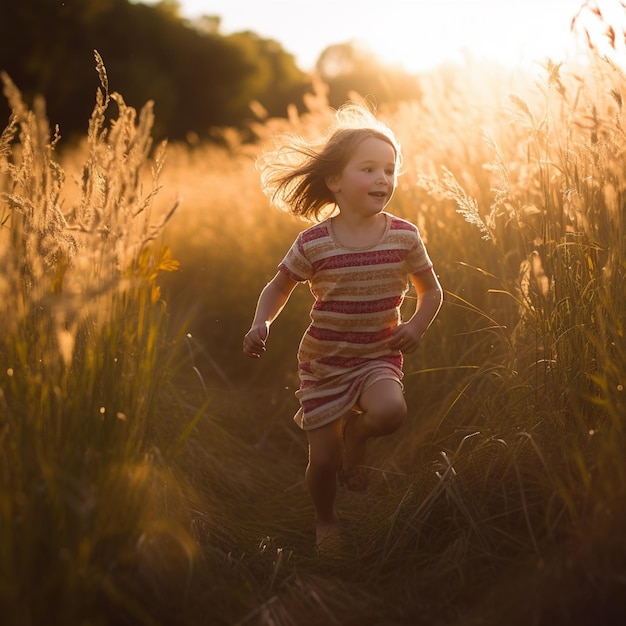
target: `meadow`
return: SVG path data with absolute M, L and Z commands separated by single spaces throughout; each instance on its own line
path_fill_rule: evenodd
M 27 107 L 7 75 L 3 89 L 15 114 L 0 137 L 0 312 L 0 603 L 4 625 L 212 624 L 282 626 L 621 624 L 626 616 L 624 569 L 626 561 L 626 399 L 626 298 L 626 138 L 622 124 L 624 73 L 607 61 L 592 57 L 579 67 L 546 64 L 536 77 L 472 62 L 424 76 L 424 99 L 379 110 L 402 143 L 406 166 L 390 210 L 419 224 L 445 292 L 445 304 L 417 354 L 407 357 L 405 384 L 410 416 L 397 435 L 371 444 L 372 485 L 366 497 L 340 492 L 337 508 L 345 524 L 345 545 L 330 556 L 314 553 L 313 511 L 305 488 L 306 438 L 291 420 L 296 408 L 295 350 L 307 322 L 311 295 L 301 286 L 272 328 L 267 354 L 259 361 L 246 359 L 241 347 L 258 295 L 303 224 L 272 208 L 261 191 L 253 160 L 276 133 L 288 131 L 317 138 L 332 118 L 322 92 L 306 98 L 306 113 L 269 120 L 258 107 L 246 137 L 232 129 L 221 129 L 218 142 L 153 145 L 150 135 L 155 113 L 151 102 L 137 112 L 109 87 L 104 64 L 96 58 L 102 85 L 82 144 L 68 147 L 47 120 L 42 99 Z

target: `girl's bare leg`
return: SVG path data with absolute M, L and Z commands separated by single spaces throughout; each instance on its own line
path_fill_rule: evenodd
M 346 472 L 349 474 L 366 465 L 368 439 L 387 435 L 396 431 L 406 416 L 407 409 L 401 385 L 394 379 L 382 379 L 373 384 L 364 391 L 359 399 L 359 403 L 362 413 L 352 416 L 347 420 L 344 431 L 344 440 L 346 463 Z
M 307 431 L 309 446 L 309 460 L 306 472 L 306 482 L 313 501 L 316 513 L 316 545 L 319 546 L 324 540 L 339 535 L 339 523 L 335 512 L 336 482 L 336 475 L 341 463 L 342 447 L 342 420 L 338 419 L 331 423 L 316 429 Z

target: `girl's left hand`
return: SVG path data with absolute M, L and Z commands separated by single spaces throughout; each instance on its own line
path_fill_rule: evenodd
M 407 323 L 402 323 L 392 330 L 392 335 L 389 341 L 389 348 L 393 350 L 399 350 L 404 353 L 408 354 L 416 351 L 419 346 L 421 338 L 421 334 L 416 333 L 413 327 Z

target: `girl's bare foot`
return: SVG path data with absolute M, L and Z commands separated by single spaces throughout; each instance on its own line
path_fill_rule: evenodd
M 316 547 L 318 550 L 323 548 L 339 539 L 340 535 L 340 525 L 338 521 L 332 522 L 316 523 Z

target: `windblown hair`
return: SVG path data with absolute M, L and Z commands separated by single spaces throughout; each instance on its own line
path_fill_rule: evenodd
M 336 122 L 330 129 L 326 139 L 319 143 L 310 142 L 296 135 L 288 134 L 277 138 L 275 149 L 261 155 L 257 161 L 257 166 L 260 171 L 263 190 L 277 208 L 309 221 L 319 222 L 336 208 L 335 198 L 325 182 L 328 178 L 341 172 L 348 162 L 357 146 L 364 140 L 371 137 L 378 138 L 390 144 L 394 150 L 396 158 L 396 172 L 400 169 L 402 161 L 400 146 L 390 128 L 380 121 L 363 105 L 348 103 L 336 111 Z

